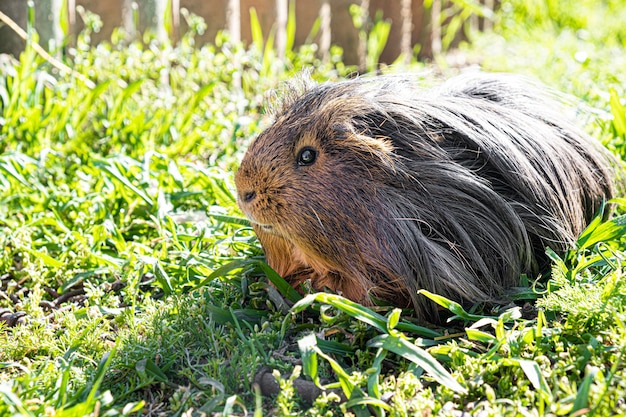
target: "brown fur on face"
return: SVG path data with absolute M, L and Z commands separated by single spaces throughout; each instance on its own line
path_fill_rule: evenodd
M 460 302 L 501 300 L 506 289 L 516 285 L 521 273 L 536 275 L 547 261 L 544 255 L 546 245 L 560 254 L 569 248 L 603 202 L 615 193 L 609 154 L 562 117 L 558 108 L 534 89 L 509 76 L 481 74 L 456 78 L 435 89 L 421 91 L 409 77 L 384 76 L 316 86 L 289 96 L 277 113 L 274 123 L 251 144 L 236 175 L 239 206 L 251 221 L 264 249 L 269 265 L 295 286 L 308 279 L 316 290 L 328 288 L 367 305 L 372 295 L 402 306 L 413 305 L 421 317 L 435 319 L 435 306 L 416 292 L 423 288 Z

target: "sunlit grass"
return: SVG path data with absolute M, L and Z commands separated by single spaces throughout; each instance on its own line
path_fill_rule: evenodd
M 254 44 L 248 49 L 219 34 L 215 44 L 196 49 L 191 31 L 177 46 L 135 42 L 127 46 L 118 32 L 111 43 L 89 47 L 89 27 L 70 54 L 74 68 L 97 84 L 94 90 L 72 75 L 59 75 L 30 48 L 0 73 L 0 415 L 129 415 L 140 409 L 148 415 L 181 415 L 188 412 L 272 415 L 336 415 L 349 411 L 357 415 L 458 415 L 462 411 L 483 415 L 609 415 L 626 412 L 625 403 L 626 288 L 622 285 L 626 252 L 624 198 L 616 199 L 617 215 L 611 222 L 598 219 L 581 235 L 576 248 L 561 257 L 552 254 L 552 275 L 540 283 L 527 278 L 518 303 L 498 310 L 466 309 L 434 294 L 425 293 L 456 319 L 439 327 L 415 322 L 410 313 L 386 307 L 366 308 L 330 293 L 302 297 L 264 264 L 258 240 L 236 207 L 231 177 L 248 140 L 265 126 L 262 104 L 266 93 L 303 66 L 314 66 L 313 77 L 332 80 L 350 72 L 335 56 L 332 64 L 321 64 L 311 47 L 285 50 L 286 61 L 277 62 L 273 43 L 257 27 Z M 482 63 L 489 69 L 531 73 L 601 109 L 600 122 L 587 126 L 623 157 L 626 153 L 626 115 L 622 72 L 607 62 L 624 60 L 623 35 L 614 3 L 608 2 L 606 14 L 615 14 L 600 31 L 591 31 L 584 44 L 596 45 L 613 32 L 612 47 L 582 61 L 574 56 L 581 44 L 581 25 L 590 25 L 602 10 L 536 9 L 532 26 L 520 25 L 524 2 L 505 2 L 496 33 L 477 37 L 468 54 L 482 54 Z M 268 400 L 260 395 L 268 387 L 254 385 L 254 375 L 263 365 L 276 370 L 281 394 Z M 304 382 L 327 389 L 312 405 L 301 400 L 295 387 Z M 504 44 L 487 47 L 491 35 Z

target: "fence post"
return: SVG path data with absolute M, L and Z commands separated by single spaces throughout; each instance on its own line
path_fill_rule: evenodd
M 357 52 L 358 54 L 358 62 L 359 72 L 364 73 L 367 69 L 367 34 L 371 28 L 370 16 L 369 12 L 370 6 L 370 0 L 360 0 L 362 28 L 359 29 L 358 46 Z
M 231 40 L 235 43 L 241 42 L 241 15 L 240 0 L 228 0 L 227 9 L 227 29 L 230 35 Z
M 121 6 L 121 24 L 123 28 L 126 33 L 127 40 L 134 39 L 138 36 L 138 30 L 137 23 L 139 23 L 135 21 L 135 15 L 136 15 L 138 6 L 136 2 L 132 0 L 123 0 Z
M 288 0 L 276 0 L 276 47 L 278 54 L 278 58 L 282 60 L 285 58 L 286 39 L 286 32 L 288 16 Z
M 440 54 L 442 50 L 441 24 L 440 21 L 441 16 L 442 8 L 441 0 L 433 0 L 431 7 L 431 52 L 434 57 Z
M 144 0 L 140 2 L 137 2 L 138 22 L 133 23 L 134 28 L 133 28 L 136 33 L 140 34 L 149 29 L 156 37 L 160 41 L 164 41 L 168 39 L 168 35 L 165 24 L 166 12 L 170 0 Z M 127 18 L 122 17 L 122 9 L 129 10 L 122 7 L 127 4 L 127 0 L 118 0 L 120 4 L 120 19 L 126 21 Z M 131 14 L 134 6 L 131 3 Z
M 401 30 L 401 40 L 400 51 L 403 56 L 403 63 L 406 65 L 410 65 L 413 53 L 411 38 L 412 38 L 413 26 L 412 0 L 402 0 L 401 7 L 401 16 L 402 21 Z
M 0 11 L 15 22 L 20 27 L 24 29 L 27 27 L 28 14 L 26 1 L 18 0 L 8 1 L 4 0 L 0 2 Z M 7 53 L 12 54 L 17 57 L 24 48 L 24 41 L 8 26 L 0 23 L 0 53 Z
M 180 39 L 180 0 L 170 0 L 169 6 L 171 11 L 171 24 L 169 36 L 173 45 Z
M 29 7 L 34 7 L 34 19 L 35 29 L 39 36 L 39 43 L 46 50 L 59 52 L 65 37 L 61 23 L 62 18 L 66 19 L 68 16 L 61 16 L 62 5 L 65 0 L 40 0 L 36 2 L 32 1 L 27 2 L 23 0 L 2 0 L 0 3 L 0 10 L 18 24 L 19 28 L 26 29 L 28 25 Z M 24 48 L 25 41 L 8 26 L 3 25 L 0 28 L 0 53 L 11 53 L 18 56 Z
M 330 0 L 322 0 L 320 7 L 319 15 L 320 19 L 320 41 L 319 48 L 321 52 L 323 62 L 328 63 L 330 60 L 331 36 L 331 11 Z

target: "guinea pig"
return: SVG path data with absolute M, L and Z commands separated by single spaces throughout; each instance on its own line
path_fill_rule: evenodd
M 273 123 L 251 143 L 235 176 L 238 204 L 255 229 L 270 266 L 296 288 L 307 279 L 314 290 L 331 290 L 366 306 L 380 298 L 400 307 L 414 307 L 417 317 L 437 321 L 437 306 L 417 291 L 423 288 L 461 303 L 503 302 L 509 289 L 518 285 L 522 273 L 535 278 L 548 264 L 546 246 L 560 254 L 568 250 L 605 201 L 613 197 L 617 183 L 610 153 L 567 119 L 557 103 L 540 89 L 512 75 L 478 73 L 458 76 L 434 87 L 424 88 L 413 76 L 397 75 L 358 78 L 346 81 L 290 88 L 273 111 Z

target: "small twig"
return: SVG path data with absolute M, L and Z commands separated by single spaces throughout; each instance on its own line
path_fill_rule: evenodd
M 56 299 L 57 298 L 60 296 L 58 292 L 52 288 L 50 287 L 45 286 L 44 289 L 44 291 L 54 298 Z
M 85 294 L 85 290 L 81 288 L 81 289 L 70 291 L 61 295 L 52 302 L 57 306 L 67 301 L 71 298 L 76 296 Z
M 24 30 L 14 21 L 7 15 L 0 11 L 0 21 L 1 21 L 8 26 L 20 37 L 26 42 L 31 44 L 32 48 L 45 60 L 53 66 L 64 73 L 68 73 L 75 77 L 84 83 L 88 88 L 93 89 L 95 88 L 95 83 L 90 80 L 82 74 L 75 71 L 57 59 L 52 56 L 43 48 L 37 43 L 32 41 Z

